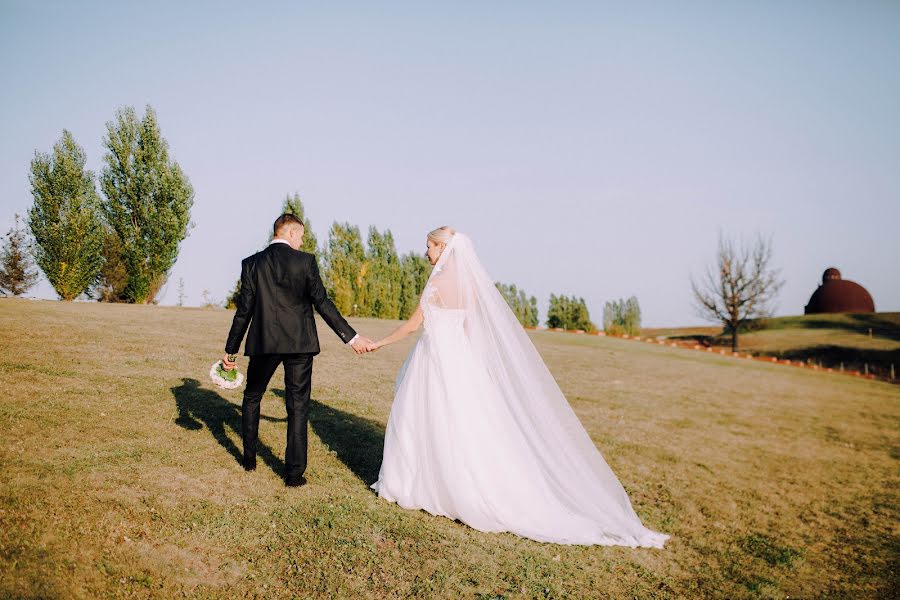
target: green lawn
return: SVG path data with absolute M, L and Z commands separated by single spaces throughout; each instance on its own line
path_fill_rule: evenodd
M 240 390 L 220 391 L 207 382 L 208 368 L 220 354 L 232 315 L 227 311 L 2 299 L 0 303 L 0 377 L 6 390 L 0 413 L 0 597 L 416 597 L 538 598 L 589 597 L 898 597 L 900 542 L 900 386 L 619 339 L 546 332 L 530 334 L 579 416 L 623 484 L 645 525 L 673 535 L 665 550 L 547 545 L 504 534 L 482 534 L 461 524 L 380 501 L 367 489 L 377 473 L 395 375 L 413 341 L 358 358 L 322 326 L 323 352 L 315 363 L 308 487 L 287 490 L 280 479 L 285 431 L 280 372 L 263 402 L 261 468 L 248 474 L 238 467 Z M 377 338 L 395 327 L 394 321 L 353 320 L 361 332 Z

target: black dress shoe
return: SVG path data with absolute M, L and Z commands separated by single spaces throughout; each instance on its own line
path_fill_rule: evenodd
M 246 458 L 242 459 L 241 464 L 245 471 L 254 471 L 256 468 L 256 456 L 251 458 Z
M 305 485 L 308 481 L 301 475 L 296 476 L 286 476 L 285 481 L 286 486 L 291 487 L 299 487 Z

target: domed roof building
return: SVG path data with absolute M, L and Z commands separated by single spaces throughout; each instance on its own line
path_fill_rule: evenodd
M 805 314 L 833 313 L 860 313 L 875 312 L 874 302 L 868 291 L 862 286 L 852 281 L 841 279 L 841 274 L 838 269 L 831 267 L 824 272 L 822 284 L 814 291 L 805 309 Z

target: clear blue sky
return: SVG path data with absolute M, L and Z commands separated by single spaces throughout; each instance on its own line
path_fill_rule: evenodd
M 105 124 L 123 105 L 154 106 L 173 155 L 190 177 L 196 192 L 192 231 L 173 270 L 162 303 L 176 302 L 176 281 L 185 278 L 189 303 L 199 303 L 203 289 L 222 299 L 238 276 L 240 258 L 259 249 L 286 193 L 299 191 L 320 241 L 334 220 L 392 229 L 401 252 L 423 248 L 425 232 L 447 223 L 472 235 L 492 276 L 538 295 L 543 313 L 550 292 L 584 295 L 597 322 L 605 300 L 637 294 L 648 326 L 700 324 L 691 307 L 689 279 L 713 259 L 718 228 L 735 235 L 771 234 L 786 283 L 779 299 L 778 314 L 800 314 L 826 266 L 834 266 L 872 291 L 878 309 L 900 311 L 900 1 L 815 2 L 591 2 L 303 3 L 1 2 L 0 7 L 0 225 L 4 231 L 32 203 L 26 174 L 34 150 L 49 151 L 65 127 L 88 152 L 90 169 L 100 172 Z M 37 295 L 54 296 L 45 281 Z

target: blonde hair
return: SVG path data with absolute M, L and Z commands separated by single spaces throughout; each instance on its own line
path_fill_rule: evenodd
M 451 226 L 443 226 L 428 232 L 427 239 L 435 243 L 439 243 L 448 244 L 453 236 L 456 232 Z

